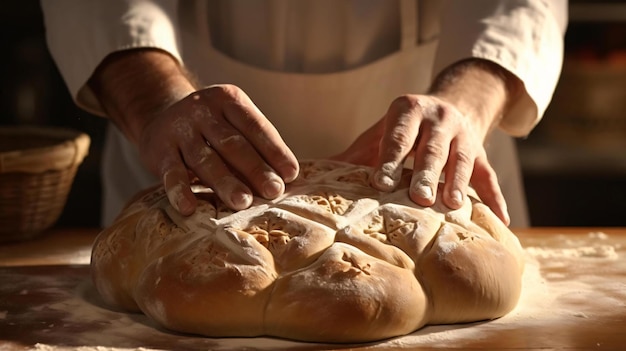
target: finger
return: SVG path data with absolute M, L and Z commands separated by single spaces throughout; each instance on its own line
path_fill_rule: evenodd
M 162 180 L 169 202 L 180 214 L 187 216 L 193 214 L 197 205 L 197 201 L 191 190 L 188 173 L 185 166 L 177 155 L 172 154 L 168 156 L 163 157 L 159 167 Z
M 433 126 L 430 122 L 426 122 L 423 126 L 417 145 L 415 153 L 414 166 L 414 171 L 409 192 L 411 199 L 420 205 L 425 206 L 430 206 L 434 204 L 436 197 L 437 189 L 442 172 L 447 162 L 450 150 L 451 136 L 444 129 L 439 126 Z
M 224 165 L 234 171 L 238 176 L 242 176 L 255 191 L 262 196 L 269 199 L 273 199 L 281 195 L 284 191 L 285 185 L 283 180 L 264 159 L 247 139 L 225 119 L 221 116 L 214 116 L 212 124 L 203 127 L 203 133 L 211 146 L 218 154 Z
M 445 205 L 453 209 L 459 209 L 463 204 L 474 167 L 474 153 L 472 150 L 472 144 L 467 143 L 463 137 L 458 137 L 452 141 L 448 161 L 445 167 L 445 181 L 443 195 L 443 201 Z
M 507 205 L 498 182 L 496 173 L 489 163 L 487 159 L 486 155 L 482 155 L 475 160 L 474 171 L 471 180 L 472 187 L 474 188 L 481 199 L 507 226 L 510 224 L 510 217 L 508 213 Z
M 236 210 L 241 210 L 247 208 L 251 205 L 253 198 L 251 190 L 233 174 L 214 149 L 210 147 L 203 138 L 197 137 L 182 146 L 183 154 L 185 163 L 194 173 L 202 183 L 212 188 L 221 200 L 230 208 Z
M 384 117 L 385 123 L 385 129 L 380 144 L 380 155 L 378 164 L 372 176 L 372 185 L 376 188 L 383 191 L 389 191 L 395 188 L 400 180 L 405 159 L 415 145 L 415 141 L 419 132 L 421 117 L 417 112 L 421 110 L 418 101 L 409 97 L 400 97 L 393 102 Z
M 299 170 L 298 160 L 282 138 L 277 130 L 245 93 L 241 92 L 235 95 L 236 98 L 225 103 L 223 107 L 223 112 L 225 119 L 229 122 L 240 132 L 272 169 L 286 182 L 291 182 L 297 177 Z

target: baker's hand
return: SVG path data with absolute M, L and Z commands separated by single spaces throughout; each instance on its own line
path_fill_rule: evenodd
M 241 89 L 232 85 L 217 85 L 198 90 L 190 73 L 171 55 L 158 49 L 145 48 L 119 51 L 108 56 L 96 69 L 88 84 L 98 98 L 107 115 L 133 144 L 137 145 L 142 160 L 151 171 L 162 179 L 170 203 L 184 215 L 192 214 L 196 207 L 196 199 L 190 188 L 190 179 L 196 177 L 205 185 L 211 187 L 228 207 L 236 210 L 246 208 L 251 205 L 253 192 L 269 199 L 277 197 L 284 191 L 285 183 L 295 179 L 299 171 L 298 162 L 277 131 Z
M 444 176 L 443 191 L 443 201 L 448 207 L 456 209 L 462 206 L 470 182 L 481 198 L 503 221 L 508 222 L 506 204 L 498 184 L 496 175 L 489 163 L 482 143 L 486 133 L 464 116 L 451 104 L 437 97 L 424 95 L 408 95 L 397 98 L 391 105 L 387 113 L 379 122 L 364 133 L 343 153 L 334 158 L 354 163 L 370 165 L 376 169 L 371 181 L 373 186 L 384 191 L 393 190 L 398 184 L 406 158 L 413 154 L 414 160 L 414 171 L 409 192 L 410 198 L 421 206 L 430 206 L 434 204 L 440 177 Z
M 250 207 L 254 193 L 269 199 L 275 198 L 283 193 L 286 183 L 296 178 L 299 170 L 297 160 L 274 127 L 241 89 L 232 85 L 216 85 L 195 92 L 168 107 L 146 123 L 138 140 L 140 155 L 153 172 L 161 177 L 170 201 L 183 215 L 190 215 L 195 209 L 197 200 L 190 189 L 189 171 L 205 185 L 211 187 L 228 207 L 237 210 Z
M 498 122 L 512 99 L 521 91 L 521 81 L 505 70 L 492 63 L 480 60 L 467 60 L 452 66 L 439 75 L 427 95 L 405 95 L 394 100 L 383 118 L 356 139 L 348 149 L 332 158 L 339 160 L 376 167 L 371 182 L 373 186 L 386 191 L 394 189 L 398 184 L 407 157 L 414 155 L 414 166 L 409 195 L 418 205 L 429 206 L 435 203 L 440 177 L 444 178 L 442 195 L 444 204 L 453 209 L 462 206 L 470 183 L 485 204 L 506 224 L 510 223 L 507 207 L 494 170 L 489 163 L 483 144 L 488 134 Z

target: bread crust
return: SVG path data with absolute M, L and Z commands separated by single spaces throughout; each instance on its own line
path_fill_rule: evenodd
M 439 192 L 435 205 L 427 208 L 415 204 L 407 197 L 411 172 L 407 170 L 399 187 L 391 192 L 379 192 L 368 185 L 372 168 L 325 160 L 301 161 L 301 173 L 280 198 L 271 201 L 256 197 L 250 209 L 236 212 L 229 210 L 210 189 L 195 187 L 199 208 L 193 215 L 184 218 L 171 207 L 161 186 L 146 189 L 132 199 L 112 225 L 101 232 L 95 241 L 92 253 L 92 278 L 103 299 L 112 306 L 129 311 L 141 311 L 165 327 L 176 331 L 219 337 L 264 335 L 315 342 L 366 342 L 408 334 L 428 324 L 469 322 L 497 318 L 514 309 L 520 294 L 523 263 L 522 249 L 516 237 L 472 192 L 460 209 L 452 210 L 443 205 Z

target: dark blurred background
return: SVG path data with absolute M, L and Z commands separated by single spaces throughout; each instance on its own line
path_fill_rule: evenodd
M 566 56 L 562 75 L 552 103 L 543 120 L 527 139 L 518 139 L 532 226 L 626 226 L 626 1 L 570 1 L 570 22 L 566 36 Z M 38 0 L 22 0 L 3 4 L 0 8 L 0 32 L 2 47 L 0 58 L 0 125 L 28 124 L 62 126 L 81 130 L 90 135 L 92 142 L 89 155 L 79 169 L 65 209 L 57 225 L 68 227 L 95 227 L 99 225 L 101 192 L 99 167 L 104 136 L 104 119 L 86 113 L 75 106 L 47 50 L 40 8 Z
M 73 128 L 87 133 L 91 139 L 89 154 L 79 168 L 65 208 L 57 224 L 58 226 L 95 227 L 99 225 L 101 192 L 99 168 L 102 145 L 104 140 L 104 131 L 105 121 L 81 110 L 74 105 L 69 93 L 46 47 L 44 24 L 38 0 L 23 0 L 19 1 L 4 2 L 0 7 L 0 40 L 2 51 L 0 58 L 0 125 L 47 125 Z

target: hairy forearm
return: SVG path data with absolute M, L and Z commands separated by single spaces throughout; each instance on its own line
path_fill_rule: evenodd
M 473 119 L 484 133 L 483 138 L 495 127 L 506 112 L 511 102 L 515 100 L 522 90 L 522 82 L 515 76 L 495 63 L 479 59 L 470 59 L 456 63 L 449 67 L 436 77 L 430 89 L 430 93 L 454 104 L 460 112 L 469 118 Z
M 88 83 L 98 98 L 108 116 L 122 131 L 131 142 L 137 142 L 145 125 L 153 116 L 191 93 L 195 90 L 194 85 L 185 72 L 175 59 L 165 52 L 157 49 L 133 49 L 119 52 L 109 55 L 100 65 Z

